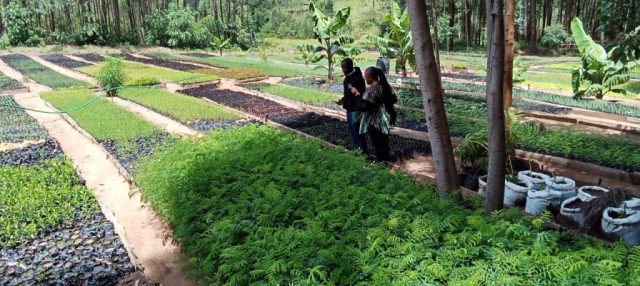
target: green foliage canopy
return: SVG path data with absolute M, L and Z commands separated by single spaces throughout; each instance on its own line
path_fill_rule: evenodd
M 401 71 L 406 78 L 407 74 L 407 63 L 408 63 L 415 67 L 415 56 L 413 48 L 413 44 L 408 11 L 407 9 L 401 10 L 398 4 L 394 3 L 393 6 L 392 13 L 386 15 L 383 21 L 389 25 L 389 31 L 385 38 L 374 35 L 367 35 L 367 38 L 376 44 L 379 48 L 382 55 L 391 58 L 396 58 L 396 72 Z

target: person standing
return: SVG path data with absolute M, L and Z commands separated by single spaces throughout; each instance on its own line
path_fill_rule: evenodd
M 359 117 L 360 125 L 358 130 L 360 135 L 368 134 L 374 146 L 376 159 L 379 162 L 390 160 L 389 134 L 391 126 L 396 122 L 396 113 L 393 104 L 397 99 L 382 70 L 374 67 L 368 67 L 365 72 L 365 78 L 366 82 L 369 86 L 362 96 L 360 91 L 354 87 L 350 90 L 356 98 L 360 97 L 363 99 L 358 102 L 356 109 L 363 111 Z M 385 111 L 386 110 L 390 115 L 390 120 Z
M 366 89 L 366 84 L 362 72 L 359 67 L 355 67 L 351 58 L 345 58 L 340 65 L 345 76 L 343 83 L 344 92 L 342 99 L 338 100 L 338 104 L 341 104 L 346 111 L 348 127 L 349 132 L 354 142 L 354 149 L 360 149 L 363 154 L 368 154 L 366 136 L 365 134 L 360 134 L 357 119 L 360 113 L 358 110 L 358 100 L 352 90 L 357 90 L 359 94 L 363 94 Z

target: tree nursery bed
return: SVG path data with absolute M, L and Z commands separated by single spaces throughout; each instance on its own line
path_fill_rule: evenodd
M 10 54 L 1 56 L 0 59 L 12 68 L 38 83 L 53 88 L 85 87 L 90 86 L 89 83 L 68 77 L 56 72 L 49 68 L 44 66 L 32 59 L 22 54 Z
M 39 56 L 44 60 L 55 64 L 64 67 L 68 69 L 72 69 L 76 68 L 90 65 L 91 64 L 85 62 L 72 59 L 64 55 L 60 54 L 48 54 L 47 55 L 43 55 Z

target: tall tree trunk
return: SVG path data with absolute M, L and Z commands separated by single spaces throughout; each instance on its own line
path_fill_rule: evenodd
M 431 0 L 432 4 L 432 13 L 433 17 L 432 18 L 433 23 L 434 37 L 433 39 L 435 43 L 435 62 L 437 66 L 437 73 L 439 77 L 440 75 L 440 70 L 441 64 L 440 66 L 439 47 L 439 41 L 437 29 L 437 9 L 435 0 Z M 425 10 L 426 8 L 426 3 L 425 5 Z M 412 6 L 407 6 L 410 7 Z
M 504 78 L 503 93 L 504 91 L 504 107 L 505 111 L 512 107 L 513 77 L 514 46 L 515 14 L 515 0 L 505 0 L 505 11 L 506 15 L 505 32 L 505 47 Z
M 241 4 L 241 22 L 244 27 L 245 25 L 245 5 L 244 0 Z
M 563 25 L 562 18 L 563 12 L 563 8 L 564 6 L 562 1 L 559 1 L 558 6 L 558 12 L 556 21 L 558 25 Z
M 436 173 L 436 177 L 438 192 L 441 197 L 446 197 L 448 193 L 459 188 L 459 182 L 457 176 L 457 172 L 444 104 L 444 96 L 439 73 L 439 68 L 436 61 L 433 49 L 433 45 L 430 34 L 430 29 L 424 0 L 408 0 L 408 8 L 410 19 L 410 25 L 415 49 L 415 53 L 420 79 L 430 140 Z
M 219 21 L 218 14 L 217 2 L 216 0 L 212 0 L 211 2 L 213 15 L 214 15 L 214 19 L 217 23 L 218 19 Z
M 551 26 L 552 22 L 553 6 L 553 4 L 554 0 L 548 0 L 547 7 L 547 13 L 545 16 L 546 26 Z
M 546 26 L 546 22 L 545 18 L 547 14 L 547 12 L 548 4 L 549 0 L 544 0 L 543 5 L 543 11 L 542 16 L 543 14 L 542 21 L 542 29 L 543 33 Z M 506 2 L 505 5 L 506 7 Z M 505 12 L 506 14 L 506 11 Z
M 465 21 L 465 38 L 467 45 L 467 50 L 469 50 L 472 38 L 471 37 L 471 14 L 469 0 L 464 0 L 465 6 L 465 18 L 464 23 Z
M 228 0 L 226 2 L 226 23 L 229 24 L 231 19 L 231 8 L 230 4 L 231 2 L 232 1 Z
M 233 14 L 232 23 L 236 23 L 236 17 L 238 13 L 237 12 L 238 0 L 237 0 L 235 1 L 234 1 L 233 5 L 233 9 L 232 16 Z
M 531 49 L 533 53 L 537 53 L 537 27 L 536 6 L 536 0 L 530 0 L 531 7 L 530 10 L 530 43 Z
M 496 210 L 502 209 L 503 205 L 505 182 L 505 158 L 506 152 L 505 129 L 505 115 L 503 105 L 503 88 L 505 57 L 505 44 L 503 12 L 501 0 L 486 0 L 487 22 L 487 32 L 489 39 L 487 63 L 487 85 L 488 135 L 489 157 L 488 176 L 485 197 L 483 205 L 486 213 L 488 214 Z
M 454 0 L 449 0 L 449 13 L 450 17 L 449 22 L 449 27 L 452 32 L 455 25 L 455 5 Z M 454 35 L 455 34 L 451 33 L 448 43 L 448 51 L 453 51 L 454 45 Z
M 115 33 L 119 36 L 121 36 L 121 26 L 120 17 L 119 2 L 118 0 L 114 0 L 113 3 L 114 15 Z

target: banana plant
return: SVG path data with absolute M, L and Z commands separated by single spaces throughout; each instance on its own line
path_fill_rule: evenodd
M 336 51 L 336 54 L 342 58 L 342 59 L 346 58 L 350 58 L 354 61 L 354 65 L 361 60 L 363 59 L 358 56 L 363 52 L 360 49 L 356 48 L 344 48 Z
M 213 42 L 210 43 L 214 49 L 215 49 L 219 50 L 220 54 L 221 57 L 223 49 L 227 48 L 229 44 L 230 39 L 223 41 L 218 37 L 214 35 Z
M 309 63 L 316 63 L 320 61 L 326 57 L 326 55 L 321 54 L 317 54 L 322 51 L 322 46 L 307 44 L 303 44 L 296 47 L 298 52 L 300 53 L 300 58 L 305 62 L 305 66 L 308 66 Z
M 571 24 L 572 34 L 581 54 L 582 66 L 572 72 L 573 97 L 578 100 L 584 96 L 594 96 L 598 99 L 602 99 L 608 92 L 615 92 L 625 95 L 630 92 L 620 86 L 630 81 L 630 70 L 634 68 L 637 64 L 633 61 L 625 64 L 621 62 L 616 63 L 610 58 L 615 49 L 607 53 L 605 49 L 594 41 L 589 35 L 584 32 L 583 25 L 579 18 L 574 18 Z M 586 81 L 588 85 L 585 89 L 581 89 L 581 84 Z
M 309 8 L 314 24 L 314 28 L 315 38 L 319 41 L 319 45 L 306 44 L 310 47 L 304 47 L 304 50 L 311 51 L 315 54 L 322 54 L 309 58 L 311 63 L 316 63 L 325 58 L 327 59 L 328 65 L 327 67 L 329 80 L 333 80 L 334 67 L 335 61 L 335 55 L 344 52 L 342 46 L 353 43 L 354 39 L 347 35 L 339 34 L 341 28 L 346 25 L 351 9 L 347 7 L 337 11 L 333 17 L 328 16 L 316 5 L 314 0 L 310 0 L 309 4 Z
M 408 63 L 415 67 L 415 57 L 408 11 L 406 8 L 403 12 L 397 3 L 393 3 L 392 13 L 385 16 L 383 21 L 389 24 L 391 29 L 385 38 L 374 35 L 367 35 L 367 38 L 379 47 L 381 55 L 390 58 L 396 58 L 396 72 L 402 72 L 403 77 L 407 77 L 407 65 Z

